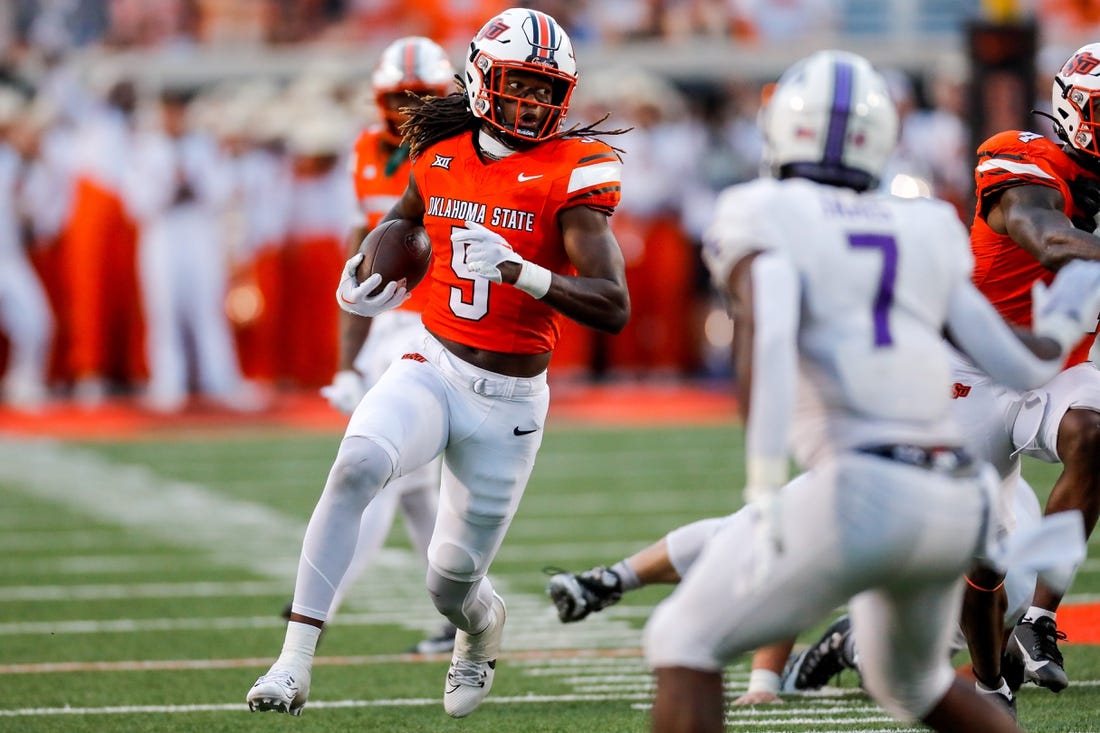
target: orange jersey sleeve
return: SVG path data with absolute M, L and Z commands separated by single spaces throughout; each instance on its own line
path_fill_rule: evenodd
M 432 145 L 413 164 L 413 175 L 425 204 L 424 224 L 432 241 L 433 259 L 428 277 L 422 285 L 430 290 L 423 316 L 425 326 L 436 335 L 479 349 L 518 354 L 544 353 L 553 350 L 559 335 L 561 314 L 513 286 L 492 283 L 471 273 L 464 264 L 464 251 L 454 251 L 450 240 L 452 229 L 471 219 L 502 235 L 520 256 L 559 274 L 575 273 L 565 251 L 558 219 L 560 212 L 575 206 L 587 206 L 610 215 L 620 199 L 621 161 L 613 149 L 598 140 L 586 138 L 554 139 L 500 160 L 481 159 L 474 147 L 472 134 L 465 133 Z
M 362 216 L 359 223 L 368 231 L 374 228 L 385 214 L 389 212 L 404 192 L 410 178 L 411 164 L 405 148 L 395 149 L 391 146 L 383 144 L 380 127 L 373 127 L 363 131 L 356 140 L 349 161 L 349 169 L 359 210 Z M 422 312 L 428 296 L 426 288 L 418 286 L 400 309 Z
M 971 246 L 975 261 L 973 281 L 1007 321 L 1023 327 L 1030 327 L 1032 306 L 1031 289 L 1037 279 L 1049 283 L 1055 275 L 1007 235 L 995 232 L 987 223 L 986 216 L 1001 194 L 1009 188 L 1022 185 L 1042 185 L 1058 190 L 1064 198 L 1063 212 L 1073 220 L 1080 212 L 1075 209 L 1069 182 L 1080 176 L 1091 176 L 1065 153 L 1057 143 L 1036 133 L 1021 131 L 1006 131 L 990 137 L 978 148 L 978 163 L 975 170 L 976 208 L 971 233 Z M 1075 349 L 1066 363 L 1077 363 L 1086 359 L 1093 337 L 1089 336 Z

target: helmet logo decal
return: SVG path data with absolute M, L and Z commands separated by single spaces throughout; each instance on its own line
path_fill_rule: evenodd
M 851 105 L 851 100 L 853 85 L 853 67 L 848 63 L 839 60 L 834 67 L 834 89 L 827 135 L 825 143 L 823 163 L 827 165 L 842 165 L 844 148 Z
M 492 21 L 483 28 L 481 33 L 476 40 L 495 40 L 511 27 L 499 17 Z
M 1081 75 L 1092 74 L 1100 64 L 1100 60 L 1089 52 L 1086 51 L 1075 56 L 1066 62 L 1061 71 L 1062 75 Z

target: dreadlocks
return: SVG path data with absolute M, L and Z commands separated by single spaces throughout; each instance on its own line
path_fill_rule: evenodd
M 403 108 L 408 117 L 401 127 L 404 144 L 408 145 L 410 157 L 415 159 L 422 152 L 437 142 L 456 136 L 464 132 L 478 130 L 481 122 L 470 110 L 463 82 L 456 76 L 457 91 L 444 97 L 420 97 L 421 104 L 413 107 Z M 606 130 L 599 129 L 599 125 L 608 119 L 609 113 L 594 123 L 582 126 L 576 125 L 554 136 L 560 138 L 583 137 L 593 137 L 624 134 L 633 128 Z M 623 153 L 622 149 L 611 146 L 616 152 Z

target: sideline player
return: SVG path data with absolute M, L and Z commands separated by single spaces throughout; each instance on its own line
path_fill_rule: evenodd
M 400 127 L 408 118 L 404 109 L 420 103 L 421 95 L 445 96 L 453 89 L 455 72 L 443 48 L 425 37 L 409 36 L 394 41 L 383 52 L 370 80 L 381 123 L 365 129 L 355 141 L 349 167 L 362 219 L 348 234 L 349 256 L 357 252 L 362 241 L 400 197 L 408 181 L 411 169 L 408 146 L 402 143 Z M 334 408 L 350 416 L 371 384 L 375 383 L 391 362 L 416 349 L 424 333 L 420 315 L 427 299 L 428 287 L 414 290 L 407 301 L 399 307 L 370 318 L 340 311 L 339 367 L 330 385 L 320 390 Z M 441 462 L 438 458 L 394 480 L 363 512 L 355 553 L 329 607 L 329 619 L 334 616 L 350 587 L 378 554 L 392 526 L 399 506 L 411 541 L 420 556 L 426 558 L 437 509 Z M 410 651 L 421 653 L 436 653 L 452 651 L 456 627 L 448 621 L 434 634 L 416 644 Z
M 578 73 L 570 39 L 552 16 L 514 7 L 493 18 L 474 36 L 463 74 L 463 92 L 426 101 L 411 112 L 403 131 L 413 162 L 410 184 L 384 220 L 404 219 L 425 225 L 434 248 L 423 320 L 427 333 L 419 347 L 392 364 L 355 410 L 305 535 L 293 606 L 281 655 L 246 695 L 251 709 L 298 713 L 307 700 L 313 655 L 335 588 L 348 568 L 364 507 L 392 480 L 443 454 L 444 464 L 437 519 L 428 554 L 427 588 L 438 610 L 459 628 L 444 690 L 444 711 L 456 718 L 473 713 L 491 690 L 505 622 L 505 603 L 486 576 L 525 490 L 542 437 L 549 400 L 546 374 L 563 316 L 602 331 L 619 333 L 630 317 L 623 258 L 608 221 L 620 198 L 621 161 L 615 149 L 598 140 L 595 126 L 562 128 Z M 354 274 L 362 255 L 349 259 L 336 296 L 344 309 L 370 318 L 398 305 L 408 296 L 402 283 L 390 282 L 375 296 L 367 295 L 381 283 L 378 274 L 357 285 Z
M 994 135 L 980 146 L 975 174 L 977 202 L 970 240 L 975 262 L 974 283 L 1008 322 L 1023 327 L 1031 326 L 1032 286 L 1037 282 L 1049 283 L 1061 266 L 1078 259 L 1100 260 L 1100 239 L 1093 233 L 1100 204 L 1100 140 L 1096 135 L 1100 109 L 1100 44 L 1089 44 L 1074 52 L 1053 79 L 1052 92 L 1054 128 L 1062 145 L 1034 132 L 1011 130 Z M 1100 516 L 1100 371 L 1086 359 L 1096 334 L 1083 334 L 1061 373 L 1037 389 L 1015 390 L 996 383 L 989 374 L 961 355 L 954 365 L 956 413 L 968 435 L 978 436 L 973 448 L 1000 471 L 1007 491 L 1020 471 L 1021 455 L 1064 465 L 1045 506 L 1046 515 L 1073 509 L 1082 511 L 1087 538 Z M 1025 679 L 1058 693 L 1069 684 L 1057 642 L 1065 637 L 1055 624 L 1062 593 L 1040 580 L 1030 604 L 1004 644 L 1004 628 L 999 610 L 1004 605 L 998 572 L 980 568 L 971 574 L 964 611 L 975 676 L 990 689 L 1018 688 Z M 1084 330 L 1095 331 L 1095 320 Z
M 954 676 L 947 654 L 962 591 L 961 575 L 988 537 L 992 469 L 969 458 L 950 412 L 948 348 L 940 335 L 945 332 L 1002 380 L 1020 387 L 1039 384 L 1058 370 L 1062 353 L 1077 339 L 1083 296 L 1097 288 L 1100 267 L 1074 267 L 1036 302 L 1035 334 L 1031 353 L 971 284 L 966 232 L 950 204 L 928 199 L 902 200 L 873 192 L 874 183 L 896 142 L 897 116 L 882 78 L 862 56 L 827 50 L 804 59 L 785 72 L 761 117 L 767 161 L 776 178 L 763 178 L 723 192 L 705 240 L 705 258 L 715 281 L 732 300 L 739 401 L 746 423 L 746 497 L 754 510 L 752 539 L 723 529 L 708 543 L 691 572 L 651 616 L 643 636 L 647 659 L 656 672 L 655 731 L 724 731 L 722 669 L 736 654 L 796 635 L 848 600 L 865 686 L 879 705 L 901 719 L 919 719 L 935 730 L 1017 731 L 1009 713 Z M 806 475 L 786 484 L 791 449 Z

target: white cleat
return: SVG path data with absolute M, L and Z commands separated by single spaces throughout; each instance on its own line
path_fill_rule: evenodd
M 270 671 L 259 678 L 251 688 L 246 698 L 250 711 L 257 712 L 271 711 L 299 716 L 307 700 L 310 687 L 310 671 L 273 667 Z
M 444 694 L 444 708 L 447 714 L 457 718 L 464 717 L 475 711 L 491 690 L 495 672 L 496 660 L 500 650 L 507 610 L 499 595 L 494 594 L 490 625 L 480 634 L 469 634 L 461 630 L 457 631 L 451 664 L 448 671 Z

